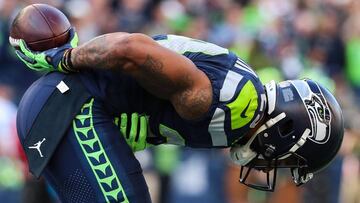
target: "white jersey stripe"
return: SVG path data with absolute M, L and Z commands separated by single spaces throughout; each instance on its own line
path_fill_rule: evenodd
M 222 102 L 225 102 L 231 100 L 234 96 L 236 92 L 236 89 L 240 81 L 242 80 L 243 76 L 238 73 L 229 70 L 224 81 L 224 83 L 220 91 L 220 96 L 219 100 Z
M 213 146 L 227 146 L 227 137 L 225 133 L 224 125 L 225 117 L 225 113 L 222 109 L 218 108 L 217 107 L 208 128 L 208 132 L 210 133 L 212 141 Z
M 248 72 L 253 75 L 253 76 L 258 77 L 254 71 L 253 71 L 251 67 L 248 66 L 245 62 L 240 59 L 238 59 L 235 64 L 234 66 L 240 69 Z
M 250 69 L 249 65 L 240 59 L 238 58 L 236 62 L 238 64 L 243 66 L 244 68 L 249 69 Z

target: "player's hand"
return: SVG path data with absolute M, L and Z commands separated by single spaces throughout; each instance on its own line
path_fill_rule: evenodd
M 78 41 L 78 37 L 76 32 L 74 28 L 71 28 L 69 32 L 70 36 L 68 42 L 62 46 L 50 49 L 45 51 L 39 52 L 30 50 L 26 44 L 24 40 L 20 39 L 18 43 L 20 50 L 16 50 L 15 52 L 19 59 L 25 63 L 29 68 L 38 71 L 58 71 L 67 73 L 72 71 L 69 66 L 69 61 L 70 53 L 69 55 L 71 49 L 77 47 Z
M 126 141 L 132 150 L 134 152 L 144 150 L 148 145 L 146 141 L 146 139 L 148 132 L 148 117 L 145 115 L 134 113 L 131 114 L 131 120 L 129 123 L 128 119 L 129 119 L 127 114 L 123 113 L 119 119 L 118 117 L 114 119 L 114 123 L 118 126 L 123 136 L 125 137 Z

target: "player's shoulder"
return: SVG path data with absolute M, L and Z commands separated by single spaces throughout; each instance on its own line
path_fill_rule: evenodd
M 216 143 L 217 146 L 229 146 L 248 132 L 249 130 L 257 125 L 263 116 L 266 105 L 265 89 L 258 76 L 247 63 L 233 54 L 230 54 L 236 57 L 232 57 L 228 68 L 225 67 L 214 69 L 216 74 L 208 74 L 213 77 L 212 81 L 215 100 L 212 106 L 212 113 L 208 131 L 213 137 L 217 137 L 220 135 L 216 132 L 225 132 L 224 137 L 221 141 Z
M 161 34 L 163 35 L 159 35 L 153 36 L 153 39 L 159 43 L 160 45 L 178 53 L 184 55 L 186 55 L 190 53 L 194 53 L 200 55 L 202 54 L 208 56 L 212 56 L 225 55 L 229 54 L 229 50 L 227 49 L 212 43 L 184 36 L 168 34 Z

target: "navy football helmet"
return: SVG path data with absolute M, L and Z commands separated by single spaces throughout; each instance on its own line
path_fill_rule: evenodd
M 333 159 L 337 153 L 341 145 L 344 132 L 343 116 L 339 105 L 334 96 L 326 89 L 319 84 L 311 80 L 306 79 L 304 80 L 294 80 L 284 81 L 277 84 L 273 81 L 265 85 L 267 97 L 267 109 L 263 124 L 257 130 L 247 143 L 243 145 L 234 146 L 230 149 L 232 161 L 241 165 L 240 178 L 240 182 L 246 185 L 260 190 L 273 191 L 275 187 L 277 168 L 289 168 L 291 172 L 294 182 L 298 185 L 305 183 L 312 178 L 313 174 L 327 166 Z M 266 185 L 258 185 L 249 183 L 248 176 L 254 169 L 266 173 Z

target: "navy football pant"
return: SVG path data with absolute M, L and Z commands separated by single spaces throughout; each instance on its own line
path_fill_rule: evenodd
M 111 202 L 150 203 L 151 201 L 147 186 L 144 179 L 140 165 L 117 127 L 113 122 L 113 118 L 106 113 L 101 103 L 91 98 L 83 107 L 74 120 L 67 133 L 62 140 L 46 168 L 43 174 L 52 187 L 56 190 L 62 202 L 90 203 L 95 202 Z

